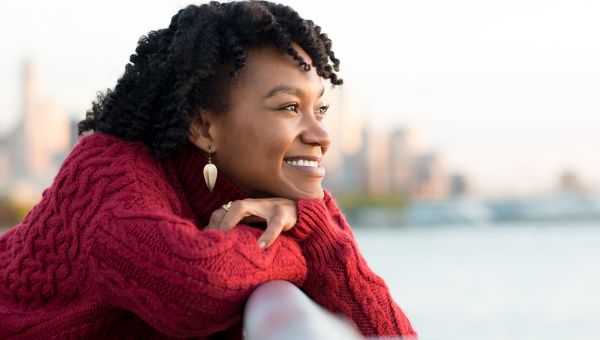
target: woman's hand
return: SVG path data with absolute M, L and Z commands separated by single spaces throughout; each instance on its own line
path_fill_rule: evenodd
M 205 229 L 217 229 L 223 231 L 227 231 L 233 228 L 240 222 L 248 223 L 257 222 L 266 222 L 267 226 L 265 232 L 258 238 L 258 243 L 261 248 L 266 248 L 272 244 L 282 231 L 287 231 L 291 229 L 295 226 L 297 219 L 297 210 L 295 201 L 284 198 L 263 198 L 259 199 L 251 198 L 234 201 L 228 211 L 222 208 L 218 209 L 212 213 L 209 223 Z

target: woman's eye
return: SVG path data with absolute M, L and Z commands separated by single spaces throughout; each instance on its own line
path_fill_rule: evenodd
M 316 113 L 323 115 L 325 115 L 329 107 L 329 103 L 328 105 L 326 105 L 319 107 L 319 108 Z
M 295 103 L 291 104 L 290 104 L 283 107 L 281 109 L 288 111 L 298 112 L 298 109 L 299 105 Z M 315 112 L 315 114 L 325 115 L 329 107 L 329 105 L 325 105 L 320 107 Z
M 296 104 L 291 104 L 287 105 L 281 108 L 284 110 L 296 112 L 298 112 L 298 105 Z M 289 108 L 294 108 L 290 110 Z

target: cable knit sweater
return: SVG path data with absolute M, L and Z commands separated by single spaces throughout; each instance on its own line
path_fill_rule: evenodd
M 43 192 L 41 201 L 30 211 L 22 222 L 0 236 L 0 338 L 157 338 L 184 337 L 209 338 L 218 334 L 230 338 L 240 338 L 244 303 L 255 287 L 270 280 L 286 280 L 298 286 L 314 300 L 329 310 L 350 317 L 364 335 L 416 335 L 405 315 L 392 299 L 384 281 L 371 271 L 358 249 L 351 228 L 328 191 L 322 200 L 297 200 L 298 217 L 296 226 L 283 234 L 266 250 L 259 249 L 257 239 L 263 230 L 241 223 L 229 231 L 203 230 L 213 212 L 226 202 L 249 197 L 221 172 L 212 193 L 207 190 L 201 173 L 207 159 L 191 145 L 184 146 L 172 157 L 161 160 L 154 159 L 144 144 L 97 132 L 80 139 L 62 165 L 52 185 Z

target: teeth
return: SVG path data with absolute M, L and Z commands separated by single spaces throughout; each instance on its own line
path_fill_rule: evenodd
M 318 167 L 318 162 L 316 161 L 304 160 L 300 159 L 302 160 L 291 160 L 293 161 L 286 160 L 285 162 L 292 165 L 297 166 L 317 167 Z

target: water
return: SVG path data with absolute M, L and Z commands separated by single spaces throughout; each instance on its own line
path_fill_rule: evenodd
M 426 227 L 399 229 L 355 229 L 358 243 L 371 268 L 385 279 L 394 298 L 405 312 L 423 340 L 567 339 L 572 340 L 600 340 L 600 224 L 588 224 L 540 226 L 530 225 L 511 225 L 480 227 Z
M 402 229 L 355 229 L 357 240 L 364 255 L 373 270 L 385 279 L 394 298 L 405 312 L 422 339 L 492 340 L 497 339 L 600 339 L 600 224 L 581 224 L 548 225 L 511 225 L 476 227 L 426 227 Z

